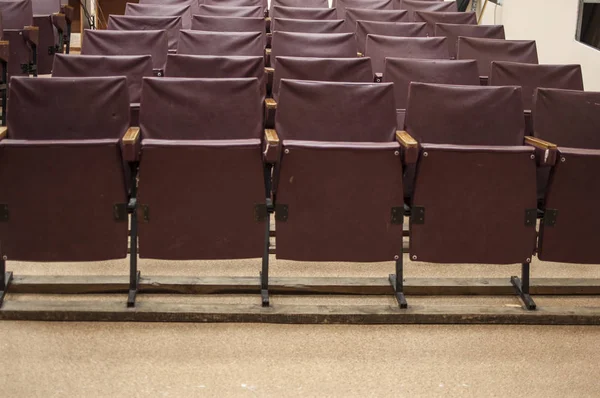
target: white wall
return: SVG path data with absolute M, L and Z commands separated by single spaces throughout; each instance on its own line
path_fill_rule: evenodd
M 504 0 L 503 6 L 497 6 L 492 3 L 488 3 L 480 24 L 504 24 L 506 33 L 507 39 L 532 39 L 536 40 L 540 63 L 551 64 L 564 64 L 568 63 L 581 64 L 583 72 L 585 91 L 600 91 L 600 50 L 589 47 L 575 40 L 575 35 L 577 24 L 579 0 Z M 479 0 L 481 4 L 484 0 Z

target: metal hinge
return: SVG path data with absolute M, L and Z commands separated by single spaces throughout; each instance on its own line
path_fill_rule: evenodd
M 534 226 L 536 225 L 537 217 L 537 209 L 525 209 L 525 226 Z
M 148 222 L 150 221 L 149 214 L 149 206 L 147 205 L 140 204 L 139 207 L 141 209 L 142 213 L 142 221 L 147 223 Z
M 126 203 L 121 203 L 119 204 L 114 204 L 113 207 L 113 214 L 115 221 L 122 222 L 124 222 L 128 220 L 128 216 L 127 205 Z
M 402 207 L 392 207 L 391 210 L 391 224 L 401 224 L 403 223 L 404 213 L 404 206 L 400 206 Z
M 266 221 L 266 220 L 268 216 L 268 212 L 267 205 L 265 204 L 255 204 L 254 209 L 254 220 L 257 222 L 261 222 Z
M 421 206 L 412 206 L 411 209 L 411 217 L 410 219 L 412 224 L 424 224 L 425 220 L 425 208 Z
M 0 204 L 0 222 L 5 222 L 9 220 L 9 211 L 8 204 Z
M 544 213 L 543 222 L 544 225 L 550 227 L 555 226 L 556 222 L 558 211 L 557 209 L 546 209 Z
M 288 205 L 282 204 L 276 204 L 275 207 L 275 217 L 276 221 L 284 222 L 288 220 Z

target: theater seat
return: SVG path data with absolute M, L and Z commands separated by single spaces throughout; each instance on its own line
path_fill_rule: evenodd
M 458 38 L 461 36 L 466 37 L 472 37 L 496 39 L 505 39 L 504 25 L 482 25 L 460 24 L 435 23 L 434 36 L 446 37 L 449 49 L 451 59 L 456 59 L 457 55 Z
M 129 31 L 99 30 L 85 30 L 82 43 L 81 50 L 82 55 L 151 55 L 155 75 L 162 76 L 165 66 L 168 49 L 168 43 L 167 32 L 163 30 Z
M 387 83 L 351 83 L 300 81 L 283 79 L 281 83 L 276 121 L 276 131 L 282 143 L 280 166 L 274 178 L 277 182 L 275 213 L 277 233 L 277 258 L 300 261 L 332 261 L 359 262 L 402 261 L 402 226 L 403 210 L 402 167 L 399 154 L 400 146 L 395 140 L 396 129 L 392 85 Z
M 98 76 L 125 76 L 127 79 L 131 113 L 130 120 L 130 126 L 139 126 L 139 114 L 142 80 L 143 77 L 149 77 L 153 75 L 152 60 L 151 56 L 147 55 L 131 56 L 104 56 L 82 55 L 69 55 L 57 54 L 54 60 L 52 77 L 75 77 L 80 78 Z
M 126 3 L 125 15 L 132 16 L 176 16 L 181 17 L 182 29 L 191 29 L 191 21 L 192 17 L 190 5 L 182 4 L 178 5 L 152 4 L 148 4 Z
M 405 23 L 409 22 L 408 12 L 404 10 L 380 10 L 356 8 L 347 8 L 345 14 L 345 28 L 347 32 L 355 32 L 357 21 L 393 22 L 397 23 L 401 22 Z
M 600 127 L 600 92 L 588 92 L 547 88 L 538 88 L 533 105 L 533 125 L 536 137 L 558 146 L 549 148 L 549 152 L 556 152 L 555 156 L 548 155 L 556 160 L 552 170 L 543 208 L 544 216 L 540 225 L 540 233 L 538 254 L 539 260 L 566 263 L 591 264 L 600 264 L 600 254 L 597 249 L 600 236 L 598 230 L 599 217 L 597 211 L 600 194 L 600 139 Z
M 169 51 L 176 51 L 179 33 L 182 27 L 181 17 L 173 16 L 160 17 L 158 16 L 139 16 L 117 15 L 110 15 L 109 18 L 107 28 L 109 30 L 125 31 L 148 30 L 165 30 L 168 38 L 168 47 Z
M 403 23 L 389 22 L 367 21 L 358 20 L 356 24 L 356 35 L 358 50 L 361 54 L 365 54 L 366 40 L 367 35 L 372 34 L 384 36 L 405 37 L 427 37 L 426 23 Z
M 538 64 L 538 59 L 536 42 L 531 40 L 511 40 L 493 39 L 470 37 L 459 37 L 457 49 L 457 59 L 473 59 L 477 60 L 480 75 L 481 85 L 487 85 L 490 73 L 492 61 L 507 61 L 525 63 Z
M 366 41 L 365 56 L 371 57 L 374 74 L 380 74 L 384 72 L 385 59 L 389 57 L 416 58 L 425 59 L 449 59 L 448 50 L 445 38 L 409 37 L 397 37 L 369 34 Z
M 435 36 L 435 27 L 437 23 L 472 25 L 477 25 L 477 18 L 475 12 L 450 12 L 428 11 L 415 11 L 413 19 L 414 22 L 425 22 L 427 25 L 428 36 Z
M 527 309 L 535 309 L 535 304 L 529 295 L 529 266 L 536 249 L 536 151 L 524 137 L 523 105 L 520 87 L 490 87 L 439 85 L 413 82 L 410 86 L 405 125 L 406 131 L 419 145 L 416 177 L 411 205 L 410 234 L 410 256 L 413 261 L 440 263 L 501 264 L 521 263 L 523 278 L 511 277 L 512 282 Z

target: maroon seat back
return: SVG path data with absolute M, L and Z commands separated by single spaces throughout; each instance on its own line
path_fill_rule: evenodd
M 410 232 L 410 255 L 413 260 L 443 263 L 480 263 L 503 264 L 531 262 L 536 242 L 536 207 L 535 180 L 536 164 L 532 148 L 523 146 L 523 125 L 521 92 L 519 87 L 491 87 L 436 85 L 411 82 L 406 119 L 406 130 L 421 142 L 421 152 L 418 164 L 412 202 Z
M 524 106 L 525 110 L 532 110 L 533 98 L 536 88 L 541 87 L 584 91 L 582 71 L 580 65 L 544 65 L 524 63 L 506 62 L 494 61 L 491 65 L 491 71 L 489 84 L 493 86 L 504 86 L 508 85 L 521 86 L 522 90 Z
M 271 18 L 303 19 L 312 20 L 328 20 L 337 19 L 337 11 L 333 8 L 286 7 L 282 6 L 271 6 L 270 13 Z
M 385 67 L 382 81 L 394 83 L 394 89 L 397 109 L 406 109 L 410 83 L 415 82 L 460 85 L 479 85 L 479 78 L 476 61 L 472 60 L 457 61 L 447 60 L 425 59 L 391 58 L 387 58 L 385 62 Z M 403 128 L 403 122 L 399 127 Z
M 435 25 L 438 23 L 454 24 L 473 25 L 477 25 L 477 17 L 475 12 L 451 12 L 429 11 L 414 11 L 414 22 L 426 22 L 428 29 L 428 36 L 435 36 Z
M 260 7 L 264 17 L 265 11 L 266 11 L 268 6 L 268 0 L 204 0 L 205 5 L 223 6 L 230 7 Z
M 264 10 L 259 6 L 243 7 L 223 6 L 202 4 L 200 5 L 198 15 L 213 16 L 236 17 L 248 17 L 252 18 L 259 17 L 264 17 Z
M 522 145 L 524 133 L 523 105 L 520 88 L 512 86 L 502 87 L 459 86 L 418 83 L 410 83 L 405 124 L 406 129 L 417 141 L 433 144 L 481 145 L 494 146 L 511 146 Z
M 179 6 L 184 5 L 189 5 L 191 14 L 195 15 L 199 13 L 200 6 L 200 2 L 197 0 L 139 0 L 139 4 L 144 4 L 167 5 L 175 5 Z
M 151 55 L 154 69 L 163 69 L 165 65 L 168 48 L 167 32 L 163 30 L 151 31 L 124 31 L 102 30 L 86 30 L 83 36 L 81 51 L 81 55 Z
M 150 77 L 153 75 L 152 66 L 152 60 L 149 55 L 131 56 L 105 56 L 75 55 L 71 54 L 67 55 L 59 54 L 55 56 L 53 68 L 53 77 L 79 77 L 106 76 L 126 76 L 130 103 L 139 103 L 141 95 L 142 77 Z
M 156 16 L 140 16 L 118 15 L 110 15 L 107 27 L 108 30 L 128 31 L 133 30 L 165 30 L 167 33 L 169 50 L 176 50 L 179 32 L 182 28 L 182 24 L 181 17 L 173 16 L 162 17 Z
M 490 75 L 491 61 L 507 61 L 537 64 L 538 60 L 536 42 L 531 40 L 510 40 L 492 39 L 469 37 L 459 37 L 458 43 L 457 56 L 458 59 L 477 59 L 480 75 L 483 79 L 482 84 L 487 84 L 487 79 Z
M 302 33 L 317 33 L 321 34 L 338 33 L 344 33 L 344 20 L 311 20 L 295 19 L 273 18 L 272 23 L 271 31 L 299 32 Z
M 261 257 L 264 245 L 265 220 L 255 220 L 256 205 L 265 204 L 265 192 L 261 154 L 262 108 L 258 80 L 254 78 L 237 79 L 149 78 L 144 81 L 142 100 L 141 127 L 143 138 L 139 176 L 138 201 L 148 213 L 148 220 L 139 224 L 139 253 L 141 258 L 152 258 L 185 260 L 194 259 L 228 259 Z
M 393 142 L 396 129 L 395 110 L 393 95 L 393 85 L 388 83 L 358 83 L 305 81 L 284 79 L 280 82 L 278 107 L 275 121 L 276 131 L 281 139 L 294 140 L 330 141 L 349 142 Z
M 408 11 L 410 21 L 414 21 L 414 12 L 419 11 L 444 12 L 457 12 L 458 10 L 457 5 L 455 1 L 448 2 L 444 1 L 433 1 L 411 0 L 395 0 L 394 8 Z
M 401 23 L 389 22 L 367 21 L 358 20 L 356 24 L 356 36 L 358 49 L 361 53 L 365 52 L 366 39 L 367 35 L 372 34 L 387 36 L 402 37 L 427 37 L 427 29 L 425 23 Z
M 265 23 L 264 18 L 256 17 L 234 17 L 216 16 L 194 15 L 192 22 L 192 30 L 226 32 L 260 32 L 265 30 Z
M 123 258 L 127 255 L 127 241 L 128 227 L 126 210 L 123 218 L 116 217 L 127 203 L 125 184 L 119 141 L 129 126 L 129 102 L 125 77 L 98 77 L 78 79 L 76 85 L 71 78 L 40 79 L 15 77 L 11 80 L 8 117 L 9 139 L 0 141 L 0 185 L 12 189 L 1 189 L 0 203 L 6 204 L 10 217 L 0 224 L 0 238 L 4 255 L 13 260 L 30 261 L 95 261 Z
M 538 256 L 541 260 L 571 263 L 600 264 L 600 257 L 597 246 L 599 240 L 598 225 L 600 218 L 597 211 L 600 188 L 600 133 L 600 113 L 597 108 L 600 103 L 600 92 L 588 92 L 538 87 L 533 106 L 533 116 L 535 135 L 540 138 L 557 144 L 560 155 L 552 172 L 545 199 L 545 216 L 540 226 L 540 234 Z
M 275 69 L 273 81 L 273 98 L 277 101 L 279 97 L 279 86 L 282 79 L 321 81 L 352 82 L 363 82 L 367 83 L 373 81 L 373 76 L 370 59 L 365 57 L 357 58 L 315 58 L 293 57 L 278 57 L 278 67 Z
M 48 15 L 60 12 L 61 8 L 61 0 L 32 0 L 32 10 L 34 14 L 41 15 Z
M 182 27 L 184 29 L 191 29 L 191 19 L 192 17 L 190 5 L 182 4 L 184 5 L 146 4 L 126 3 L 125 15 L 138 16 L 177 16 L 181 17 Z
M 200 55 L 229 56 L 264 56 L 264 36 L 263 32 L 211 32 L 186 30 L 180 32 L 177 54 Z
M 283 143 L 284 151 L 279 172 L 276 216 L 277 234 L 277 258 L 307 261 L 392 261 L 400 252 L 402 237 L 402 220 L 392 221 L 393 209 L 403 207 L 402 180 L 402 168 L 399 156 L 399 145 L 393 141 L 395 129 L 392 86 L 388 84 L 336 83 L 283 80 L 281 84 L 280 99 L 277 115 L 277 130 Z M 285 208 L 285 217 L 281 214 Z
M 202 31 L 227 32 L 261 32 L 266 47 L 265 18 L 234 17 L 194 15 L 192 22 L 192 29 Z
M 180 140 L 201 139 L 205 140 L 261 138 L 263 134 L 262 127 L 262 105 L 258 79 L 252 78 L 210 79 L 192 78 L 146 78 L 143 83 L 140 118 L 140 126 L 144 138 Z M 166 103 L 164 98 L 170 98 L 162 113 L 158 104 Z M 237 126 L 240 120 L 245 120 L 244 124 L 247 128 L 241 129 Z M 216 110 L 221 110 L 222 115 Z
M 31 0 L 24 0 L 16 1 L 13 0 L 9 1 L 0 1 L 0 12 L 2 13 L 3 25 L 3 30 L 22 29 L 26 26 L 33 25 L 33 8 Z
M 349 32 L 355 32 L 357 21 L 396 22 L 394 23 L 403 22 L 409 22 L 408 12 L 404 10 L 377 10 L 357 8 L 347 8 L 345 14 L 345 29 Z
M 345 12 L 346 8 L 358 8 L 374 10 L 393 10 L 393 4 L 392 0 L 336 0 L 335 6 L 339 19 L 345 19 Z
M 569 90 L 550 88 L 538 88 L 534 98 L 532 114 L 535 136 L 556 144 L 561 148 L 565 147 L 572 148 L 582 148 L 600 150 L 599 117 L 598 108 L 600 101 L 600 92 L 586 92 L 578 90 Z
M 270 6 L 271 8 L 281 6 L 285 7 L 320 8 L 329 8 L 328 0 L 273 0 Z
M 355 36 L 350 33 L 325 34 L 288 32 L 277 31 L 273 33 L 271 57 L 271 65 L 276 67 L 276 57 L 283 56 L 316 57 L 321 58 L 326 57 L 333 58 L 356 57 L 356 43 Z
M 247 78 L 256 77 L 259 82 L 259 87 L 262 99 L 266 98 L 266 79 L 264 69 L 264 57 L 258 56 L 202 56 L 190 55 L 172 54 L 168 56 L 165 72 L 166 77 L 207 78 Z
M 399 37 L 395 37 L 369 34 L 367 37 L 365 49 L 365 55 L 372 58 L 373 73 L 384 73 L 384 68 L 385 58 L 392 57 L 429 59 L 449 59 L 447 46 L 445 38 Z
M 16 78 L 11 81 L 10 96 L 7 113 L 12 114 L 8 119 L 9 138 L 21 140 L 73 140 L 119 138 L 124 134 L 129 126 L 129 99 L 127 81 L 125 77 L 89 77 L 80 79 L 64 78 L 41 79 L 39 83 L 30 78 Z M 92 99 L 97 100 L 98 106 L 93 108 L 93 115 L 84 118 L 80 116 L 89 110 Z M 69 109 L 69 112 L 60 111 L 56 108 Z
M 436 23 L 435 26 L 434 35 L 446 37 L 448 41 L 450 56 L 452 59 L 456 59 L 457 55 L 458 36 L 497 39 L 505 39 L 504 25 L 482 25 L 458 24 Z

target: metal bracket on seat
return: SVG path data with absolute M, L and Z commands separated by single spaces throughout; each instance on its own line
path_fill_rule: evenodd
M 254 209 L 254 218 L 256 222 L 263 222 L 267 219 L 268 215 L 268 208 L 266 204 L 255 204 Z
M 391 224 L 403 224 L 404 212 L 404 207 L 402 206 L 400 207 L 392 207 L 391 210 Z
M 146 223 L 150 221 L 149 214 L 149 206 L 147 205 L 140 204 L 139 207 L 142 211 L 142 216 L 143 222 L 145 222 Z
M 425 222 L 425 208 L 422 206 L 412 206 L 411 211 L 410 219 L 412 224 L 424 224 Z
M 9 220 L 9 209 L 8 204 L 0 204 L 0 222 L 5 222 Z
M 288 205 L 282 204 L 276 204 L 275 207 L 275 217 L 276 221 L 285 222 L 288 220 Z
M 525 226 L 535 226 L 537 221 L 537 209 L 525 209 Z
M 115 221 L 122 222 L 128 221 L 128 204 L 126 203 L 121 203 L 119 204 L 114 204 L 113 207 L 113 214 Z
M 555 225 L 557 217 L 558 211 L 557 209 L 547 209 L 544 211 L 544 215 L 542 221 L 545 227 L 546 226 L 551 227 Z

